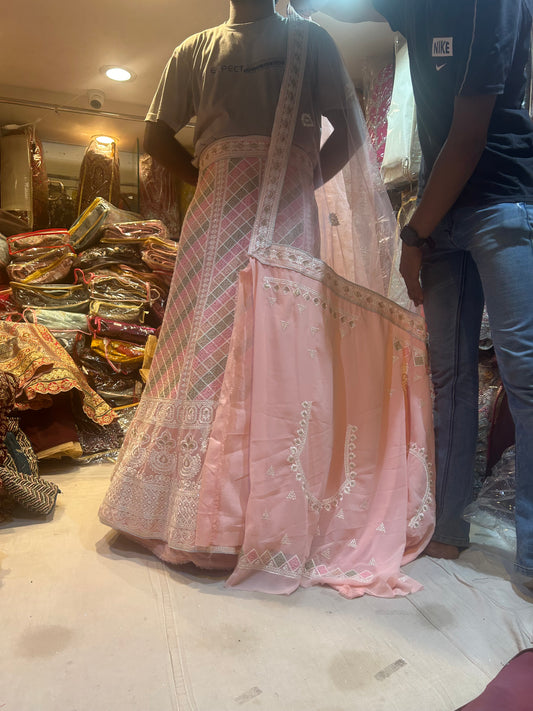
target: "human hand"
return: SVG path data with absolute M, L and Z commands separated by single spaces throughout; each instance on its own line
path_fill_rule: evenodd
M 409 246 L 403 243 L 400 264 L 400 273 L 403 278 L 406 285 L 409 298 L 414 302 L 415 306 L 419 306 L 423 301 L 423 294 L 420 279 L 420 272 L 422 261 L 422 252 L 421 248 Z

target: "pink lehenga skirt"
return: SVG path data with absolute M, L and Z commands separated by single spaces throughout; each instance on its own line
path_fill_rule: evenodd
M 288 594 L 299 586 L 328 585 L 350 598 L 366 593 L 387 597 L 413 592 L 421 586 L 401 571 L 401 566 L 415 558 L 429 541 L 434 525 L 432 484 L 433 458 L 431 403 L 423 320 L 383 297 L 338 276 L 317 258 L 318 230 L 310 161 L 303 152 L 293 148 L 277 218 L 273 246 L 261 255 L 248 254 L 269 140 L 262 138 L 219 140 L 202 154 L 199 184 L 184 225 L 167 311 L 147 386 L 124 445 L 100 513 L 101 521 L 139 541 L 166 562 L 232 570 L 227 584 L 243 589 Z

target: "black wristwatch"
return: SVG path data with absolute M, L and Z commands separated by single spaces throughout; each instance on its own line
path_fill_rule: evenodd
M 421 238 L 413 227 L 408 224 L 404 226 L 400 232 L 400 238 L 406 245 L 420 248 L 431 249 L 434 247 L 434 243 L 431 237 L 425 238 Z

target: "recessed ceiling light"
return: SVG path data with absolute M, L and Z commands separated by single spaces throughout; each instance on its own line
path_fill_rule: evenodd
M 135 75 L 132 71 L 122 67 L 112 66 L 106 66 L 100 70 L 110 79 L 120 82 L 132 81 L 135 77 Z
M 101 136 L 97 136 L 95 140 L 99 143 L 105 145 L 110 145 L 114 143 L 115 143 L 115 139 L 109 136 L 105 136 L 103 135 Z

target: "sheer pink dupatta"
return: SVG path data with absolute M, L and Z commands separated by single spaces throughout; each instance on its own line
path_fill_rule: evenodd
M 240 276 L 234 329 L 220 400 L 205 457 L 197 521 L 197 546 L 212 553 L 239 553 L 238 563 L 227 584 L 243 589 L 288 594 L 300 586 L 328 584 L 350 598 L 366 593 L 388 597 L 413 592 L 421 586 L 401 571 L 401 566 L 416 557 L 429 541 L 434 525 L 432 484 L 433 452 L 430 391 L 423 319 L 389 298 L 393 294 L 402 301 L 401 283 L 394 270 L 395 220 L 372 155 L 354 94 L 347 80 L 346 119 L 352 139 L 351 158 L 340 175 L 316 192 L 317 210 L 313 186 L 314 166 L 301 150 L 291 145 L 306 57 L 307 23 L 296 19 L 290 41 L 290 51 L 250 249 L 250 263 Z

